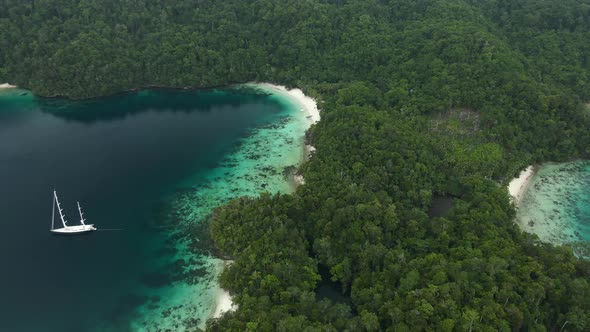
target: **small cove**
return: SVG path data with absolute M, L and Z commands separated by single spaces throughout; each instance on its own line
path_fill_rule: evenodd
M 530 180 L 518 206 L 516 219 L 518 224 L 524 231 L 536 234 L 541 241 L 559 245 L 574 245 L 578 243 L 590 243 L 590 161 L 573 161 L 564 163 L 547 163 L 542 165 Z

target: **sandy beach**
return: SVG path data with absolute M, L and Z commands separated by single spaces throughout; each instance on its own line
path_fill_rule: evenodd
M 226 312 L 235 310 L 237 306 L 233 303 L 231 296 L 228 291 L 222 289 L 220 293 L 217 298 L 217 304 L 214 312 L 212 318 L 218 318 L 220 317 Z
M 216 303 L 215 308 L 210 318 L 218 318 L 222 316 L 226 312 L 235 310 L 237 307 L 237 305 L 233 303 L 230 293 L 226 290 L 225 290 L 220 287 L 216 298 Z M 222 264 L 221 268 L 224 269 L 231 265 L 234 262 L 231 260 L 225 260 Z
M 8 84 L 10 83 L 3 83 L 5 84 L 0 84 L 0 89 L 15 88 L 17 87 L 14 85 Z
M 300 107 L 300 111 L 305 112 L 306 117 L 310 120 L 311 124 L 315 124 L 321 119 L 316 100 L 304 94 L 302 90 L 296 88 L 294 89 L 288 89 L 284 86 L 267 83 L 250 83 L 250 84 L 267 89 L 273 92 L 284 96 L 290 99 Z M 308 145 L 304 145 L 304 161 L 309 159 L 312 153 L 316 150 L 314 146 Z M 299 174 L 294 174 L 293 181 L 296 186 L 303 185 L 305 182 L 303 175 Z
M 310 97 L 305 95 L 302 90 L 296 88 L 289 90 L 284 86 L 276 85 L 269 83 L 250 83 L 253 85 L 266 88 L 283 95 L 287 96 L 301 107 L 301 111 L 305 112 L 307 117 L 311 119 L 312 125 L 320 121 L 320 112 L 317 105 L 317 101 Z
M 531 165 L 526 168 L 525 170 L 520 173 L 519 177 L 513 179 L 509 184 L 508 188 L 509 192 L 513 199 L 516 204 L 518 204 L 522 198 L 525 192 L 528 185 L 533 177 L 535 173 L 535 168 Z

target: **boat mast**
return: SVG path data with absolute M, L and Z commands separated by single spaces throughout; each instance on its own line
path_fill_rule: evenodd
M 52 201 L 52 217 L 51 230 L 55 229 L 54 228 L 55 206 L 55 199 L 56 195 L 55 194 L 55 189 L 54 191 L 54 195 Z
M 86 220 L 83 217 L 83 215 L 80 204 L 79 203 L 78 201 L 77 203 L 80 215 L 80 221 L 82 225 L 85 225 L 84 221 Z
M 61 220 L 63 224 L 64 228 L 66 228 L 67 227 L 65 219 L 65 214 L 64 216 L 63 211 L 60 206 L 57 195 L 55 189 L 54 191 L 54 195 L 55 201 L 57 205 Z

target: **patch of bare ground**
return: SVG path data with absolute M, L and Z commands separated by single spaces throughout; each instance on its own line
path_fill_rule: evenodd
M 430 131 L 434 133 L 442 134 L 446 136 L 450 136 L 455 138 L 462 137 L 474 137 L 480 130 L 480 116 L 475 110 L 467 108 L 455 108 L 435 115 L 431 118 L 430 125 Z

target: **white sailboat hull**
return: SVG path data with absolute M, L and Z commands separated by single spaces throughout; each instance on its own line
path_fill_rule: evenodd
M 49 230 L 54 233 L 65 234 L 74 234 L 86 232 L 95 231 L 96 229 L 93 224 L 88 224 L 90 225 L 84 225 L 68 226 L 61 228 L 53 229 Z

